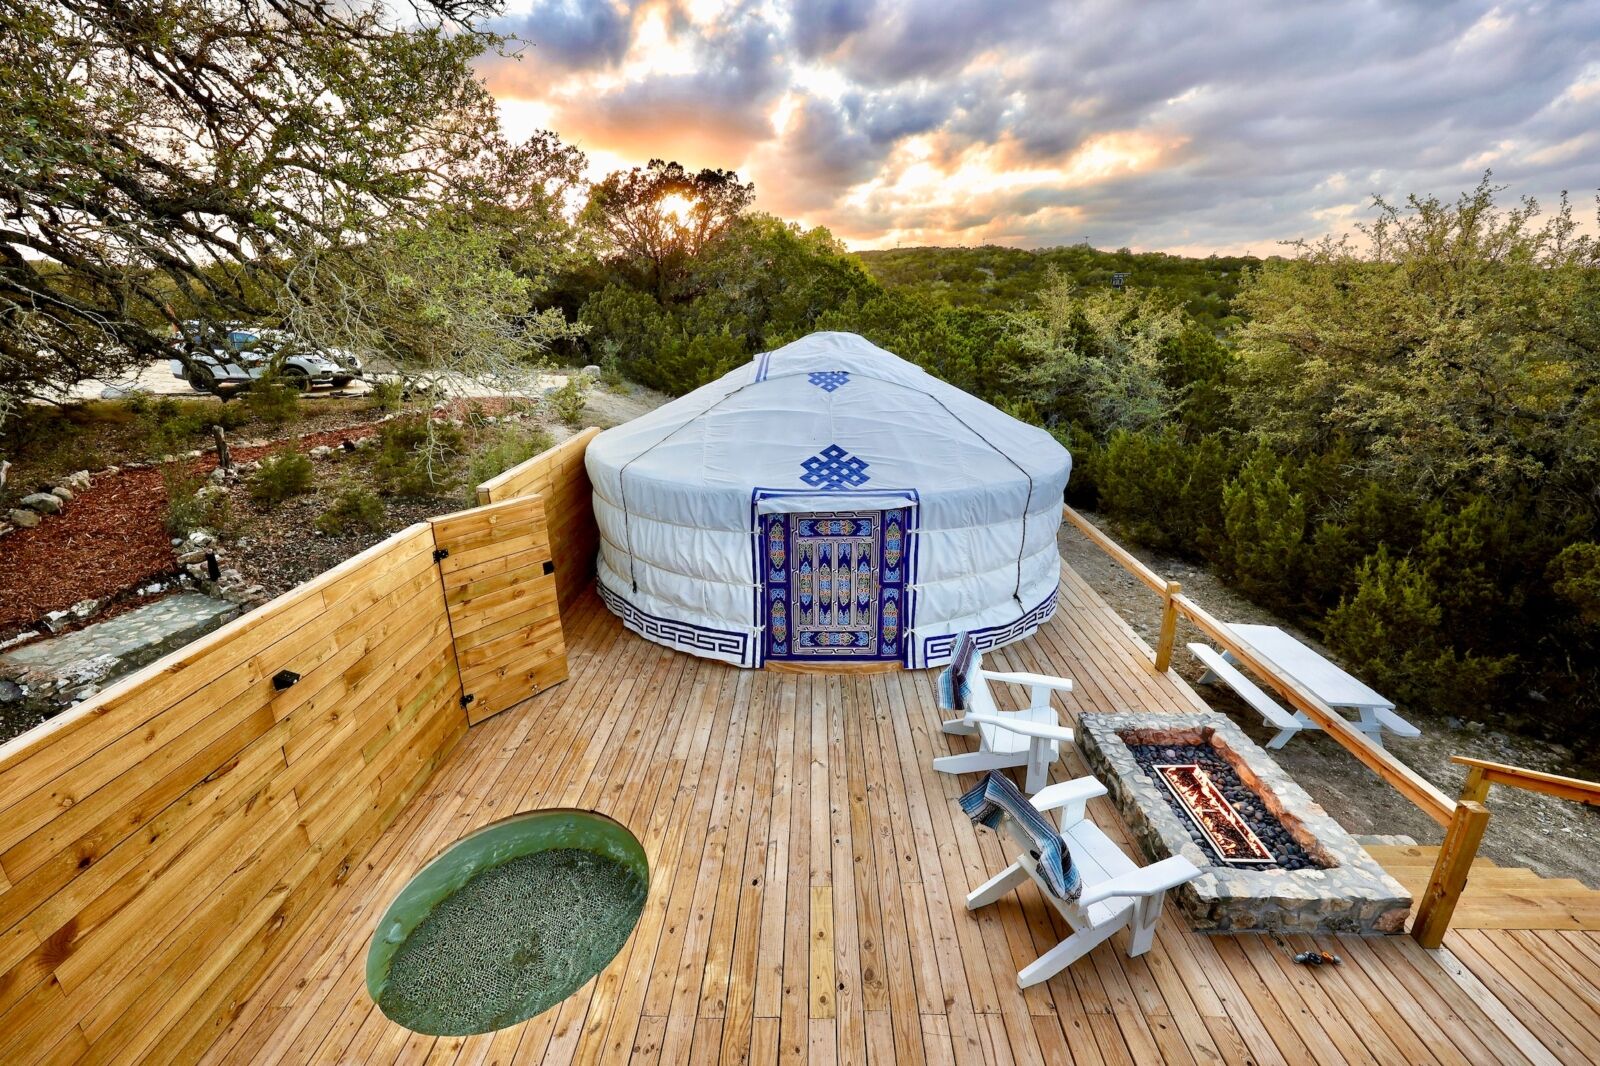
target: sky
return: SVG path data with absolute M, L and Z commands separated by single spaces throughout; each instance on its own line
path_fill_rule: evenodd
M 1591 229 L 1600 182 L 1600 1 L 1501 3 L 1374 0 L 1186 0 L 1182 2 L 987 0 L 513 0 L 494 28 L 519 38 L 511 56 L 485 55 L 478 65 L 513 136 L 549 128 L 587 152 L 594 175 L 657 157 L 735 170 L 756 185 L 758 208 L 807 225 L 824 225 L 854 248 L 995 243 L 1034 248 L 1076 243 L 1190 254 L 1271 254 L 1277 241 L 1346 232 L 1369 217 L 1373 193 L 1399 200 L 1412 191 L 1454 197 L 1490 170 L 1511 196 L 1531 195 L 1548 204 L 1567 189 Z

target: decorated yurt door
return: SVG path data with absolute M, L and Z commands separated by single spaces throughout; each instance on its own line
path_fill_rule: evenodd
M 907 521 L 904 509 L 777 514 L 762 516 L 760 529 L 765 567 L 763 594 L 766 614 L 765 657 L 784 660 L 900 660 L 906 624 Z

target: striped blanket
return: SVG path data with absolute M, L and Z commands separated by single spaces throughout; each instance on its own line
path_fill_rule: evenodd
M 1082 891 L 1081 879 L 1073 864 L 1070 851 L 1049 819 L 1036 809 L 1009 778 L 991 770 L 977 785 L 958 799 L 960 806 L 973 822 L 998 830 L 1002 817 L 1009 816 L 1033 839 L 1035 846 L 1029 853 L 1037 864 L 1036 869 L 1044 885 L 1059 899 L 1070 902 L 1078 899 Z
M 969 708 L 971 699 L 971 671 L 976 652 L 975 640 L 967 633 L 962 633 L 957 640 L 949 663 L 939 676 L 939 696 L 941 709 L 964 712 Z

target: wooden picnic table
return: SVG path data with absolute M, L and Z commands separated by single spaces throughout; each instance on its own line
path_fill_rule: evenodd
M 1394 703 L 1281 628 L 1270 625 L 1227 623 L 1229 629 L 1267 660 L 1277 673 L 1294 681 L 1333 708 L 1355 710 L 1360 716 L 1355 726 L 1381 747 L 1385 730 L 1402 737 L 1420 737 L 1420 730 L 1395 712 Z M 1322 728 L 1302 711 L 1292 714 L 1274 704 L 1275 714 L 1261 704 L 1271 700 L 1235 670 L 1218 669 L 1214 663 L 1208 662 L 1209 671 L 1202 681 L 1220 680 L 1236 690 L 1282 731 L 1269 746 L 1280 747 L 1295 731 Z M 1224 651 L 1222 658 L 1229 666 L 1238 667 L 1238 659 Z

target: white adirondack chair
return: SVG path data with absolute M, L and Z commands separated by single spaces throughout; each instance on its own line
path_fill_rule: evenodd
M 1059 758 L 1062 744 L 1073 742 L 1073 730 L 1061 726 L 1051 700 L 1051 692 L 1071 692 L 1072 680 L 1031 673 L 983 670 L 981 653 L 975 653 L 970 674 L 971 699 L 963 718 L 946 720 L 941 727 L 947 734 L 979 736 L 979 751 L 936 758 L 932 766 L 939 772 L 963 774 L 1023 766 L 1027 768 L 1025 789 L 1030 795 L 1046 786 L 1051 765 Z M 999 710 L 989 689 L 989 682 L 1023 685 L 1031 689 L 1030 707 L 1010 712 Z
M 1004 824 L 1024 849 L 1014 864 L 967 896 L 966 906 L 971 911 L 993 903 L 1031 878 L 1038 882 L 1041 894 L 1061 912 L 1073 933 L 1018 972 L 1018 984 L 1024 988 L 1046 981 L 1102 943 L 1125 925 L 1131 926 L 1128 955 L 1138 956 L 1150 948 L 1167 891 L 1199 875 L 1200 871 L 1189 860 L 1177 855 L 1142 868 L 1125 855 L 1085 814 L 1087 801 L 1106 794 L 1106 787 L 1091 776 L 1051 785 L 1030 798 L 1040 812 L 1061 809 L 1061 832 L 1082 882 L 1082 892 L 1076 903 L 1059 900 L 1041 883 L 1031 851 L 1034 840 L 1007 816 Z

